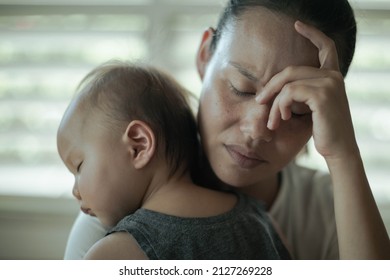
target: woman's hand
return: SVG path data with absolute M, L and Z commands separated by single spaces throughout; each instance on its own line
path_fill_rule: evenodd
M 334 42 L 323 33 L 315 28 L 298 21 L 295 24 L 296 31 L 309 40 L 318 48 L 319 68 L 306 66 L 290 66 L 274 76 L 265 86 L 263 90 L 256 99 L 261 104 L 265 104 L 273 101 L 269 117 L 268 128 L 272 130 L 277 129 L 281 121 L 288 121 L 294 113 L 303 114 L 311 114 L 313 125 L 313 135 L 315 146 L 318 152 L 327 159 L 339 159 L 358 154 L 358 150 L 355 138 L 343 77 L 339 70 L 337 51 Z
M 390 241 L 367 180 L 355 137 L 342 75 L 339 70 L 338 57 L 334 42 L 319 30 L 297 21 L 295 27 L 297 32 L 312 42 L 317 49 L 320 67 L 296 66 L 290 66 L 274 76 L 265 86 L 263 90 L 256 99 L 260 104 L 267 104 L 272 102 L 269 118 L 268 128 L 274 130 L 278 128 L 281 120 L 288 121 L 293 114 L 311 114 L 313 125 L 312 130 L 316 149 L 326 160 L 333 181 L 335 213 L 340 255 L 341 259 L 390 259 Z

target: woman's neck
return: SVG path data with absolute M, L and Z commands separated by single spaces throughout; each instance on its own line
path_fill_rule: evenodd
M 243 193 L 244 193 L 266 204 L 266 209 L 269 210 L 272 206 L 278 194 L 281 184 L 280 175 L 277 175 L 266 179 L 255 185 L 241 188 L 235 188 L 237 189 Z
M 219 180 L 212 170 L 207 160 L 203 156 L 202 161 L 202 167 L 194 171 L 193 176 L 195 183 L 209 188 L 223 190 L 232 189 L 246 194 L 252 197 L 265 203 L 267 208 L 267 210 L 271 208 L 278 194 L 281 184 L 281 173 L 276 174 L 268 178 L 266 178 L 254 185 L 240 188 L 230 186 Z

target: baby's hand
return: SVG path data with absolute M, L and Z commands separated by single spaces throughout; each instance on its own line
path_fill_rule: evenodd
M 270 112 L 268 126 L 269 129 L 274 130 L 278 128 L 281 120 L 288 121 L 291 117 L 292 113 L 295 113 L 293 108 L 299 107 L 301 112 L 305 110 L 312 115 L 313 129 L 313 135 L 315 146 L 318 152 L 327 159 L 345 159 L 352 155 L 356 155 L 358 151 L 345 89 L 343 77 L 339 70 L 338 58 L 336 48 L 334 42 L 328 37 L 320 31 L 313 27 L 307 25 L 300 22 L 296 22 L 295 27 L 298 33 L 311 41 L 319 50 L 319 56 L 320 68 L 305 66 L 291 66 L 286 68 L 272 78 L 266 85 L 263 90 L 256 99 L 260 104 L 265 104 L 274 100 Z M 306 109 L 302 111 L 302 104 Z

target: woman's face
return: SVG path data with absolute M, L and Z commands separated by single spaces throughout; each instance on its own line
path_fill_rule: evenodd
M 307 142 L 311 135 L 311 115 L 301 106 L 292 107 L 293 118 L 288 121 L 283 122 L 277 130 L 272 131 L 267 128 L 267 123 L 271 104 L 261 105 L 255 102 L 255 97 L 261 93 L 263 87 L 274 75 L 290 65 L 297 65 L 318 66 L 318 54 L 315 47 L 311 43 L 296 32 L 291 18 L 260 8 L 256 8 L 242 14 L 239 21 L 228 23 L 212 55 L 209 51 L 212 34 L 211 29 L 205 32 L 198 54 L 197 61 L 198 69 L 203 82 L 198 119 L 203 148 L 213 170 L 219 179 L 227 184 L 238 187 L 248 187 L 260 185 L 271 178 L 275 178 L 277 173 L 292 160 Z

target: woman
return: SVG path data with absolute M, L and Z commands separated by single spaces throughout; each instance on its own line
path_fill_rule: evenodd
M 203 166 L 201 170 L 203 184 L 211 184 L 217 181 L 222 186 L 235 187 L 265 202 L 284 235 L 294 257 L 298 259 L 377 258 L 389 258 L 389 240 L 368 184 L 355 138 L 343 81 L 353 56 L 356 37 L 356 25 L 352 9 L 346 0 L 299 0 L 293 1 L 283 0 L 233 1 L 228 3 L 215 31 L 211 28 L 204 32 L 197 56 L 197 68 L 203 83 L 198 116 L 199 131 L 205 156 L 210 168 Z M 316 149 L 326 160 L 330 172 L 330 176 L 294 165 L 294 159 L 312 135 Z M 71 258 L 75 247 L 81 250 L 82 237 L 71 234 L 66 256 Z M 80 225 L 88 226 L 87 218 L 83 216 L 76 223 L 74 231 L 80 230 Z

